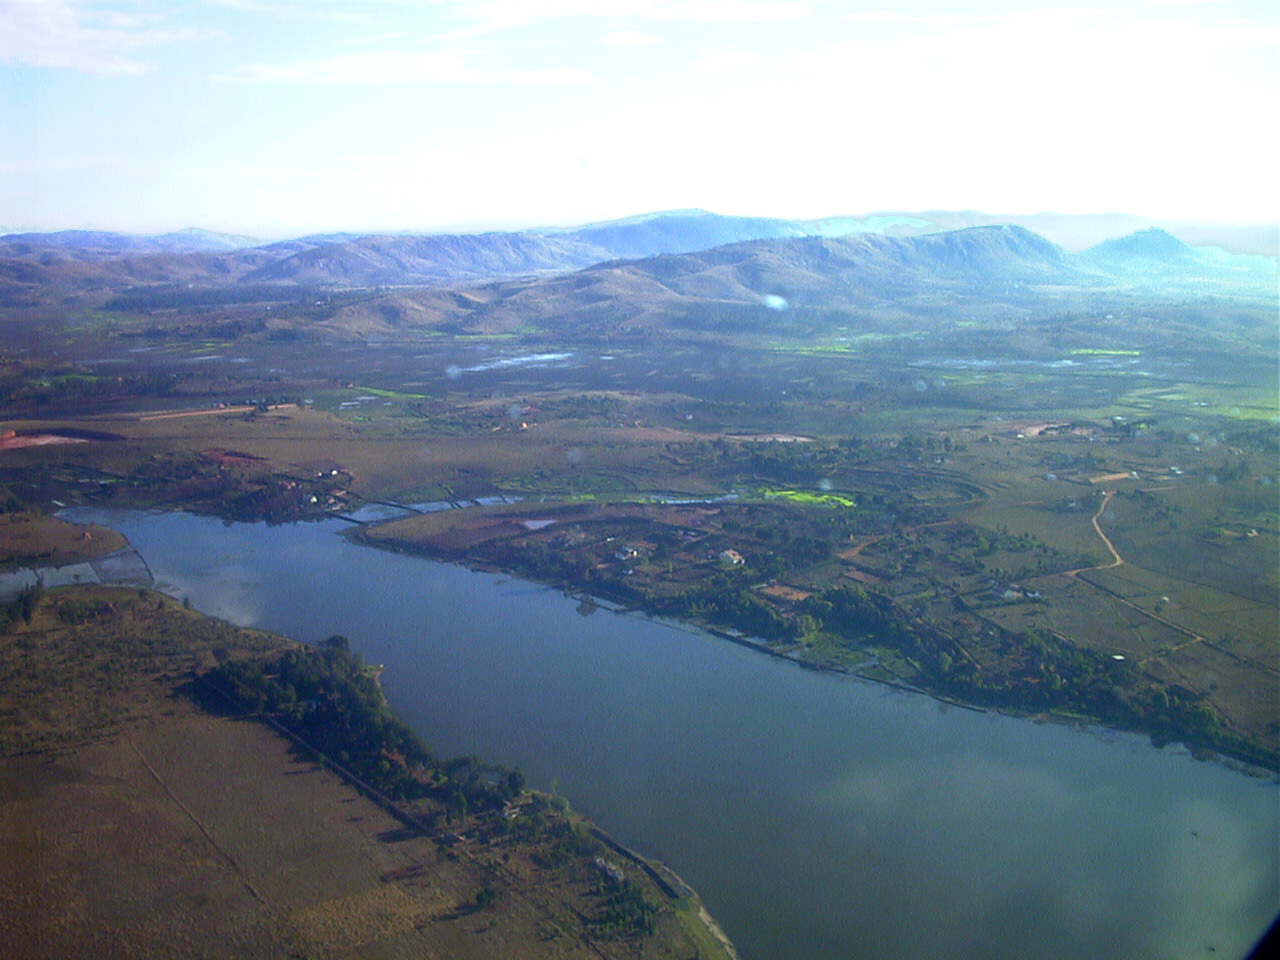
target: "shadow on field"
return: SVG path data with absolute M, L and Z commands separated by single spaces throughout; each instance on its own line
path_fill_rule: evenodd
M 477 913 L 482 909 L 481 905 L 474 903 L 468 903 L 459 906 L 450 912 L 442 914 L 436 918 L 439 921 L 456 921 L 473 915 Z
M 243 708 L 207 684 L 196 678 L 191 678 L 175 687 L 175 695 L 183 697 L 210 715 L 228 719 L 248 719 Z

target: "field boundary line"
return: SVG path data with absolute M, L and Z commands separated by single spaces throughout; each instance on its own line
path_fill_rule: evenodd
M 251 895 L 274 917 L 279 920 L 279 915 L 247 876 L 235 858 L 218 843 L 204 823 L 195 814 L 172 790 L 151 764 L 132 738 L 126 736 L 125 740 L 136 755 L 146 770 L 174 804 L 189 818 L 209 844 L 227 861 Z

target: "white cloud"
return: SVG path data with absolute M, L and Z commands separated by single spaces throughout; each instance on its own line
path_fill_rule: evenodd
M 665 5 L 671 8 L 660 18 L 706 22 L 748 22 L 797 19 L 809 16 L 813 13 L 811 3 L 796 0 L 685 0 Z
M 140 49 L 211 36 L 210 32 L 188 28 L 168 29 L 157 26 L 154 16 L 87 3 L 82 0 L 0 0 L 0 64 L 67 69 L 99 75 L 122 75 L 143 73 L 152 68 L 132 55 Z
M 1096 7 L 1075 6 L 1060 8 L 1036 8 L 1032 7 L 1005 13 L 971 14 L 962 13 L 950 14 L 911 14 L 888 10 L 857 12 L 845 15 L 841 19 L 849 22 L 906 24 L 934 26 L 965 26 L 1007 22 L 1025 19 L 1096 16 L 1107 12 L 1104 8 Z
M 813 14 L 812 3 L 807 0 L 483 0 L 483 2 L 458 2 L 454 4 L 457 13 L 479 19 L 515 25 L 546 19 L 584 17 L 713 23 L 754 22 L 798 19 Z
M 661 42 L 661 38 L 653 34 L 634 31 L 623 30 L 610 32 L 600 37 L 600 43 L 607 46 L 618 47 L 638 47 L 654 45 Z
M 260 14 L 277 18 L 290 20 L 302 18 L 338 22 L 346 22 L 375 20 L 390 11 L 403 11 L 415 5 L 419 7 L 441 0 L 205 0 L 209 5 L 251 14 Z
M 1194 23 L 1168 18 L 1103 16 L 1090 9 L 1060 8 L 1020 12 L 993 22 L 890 38 L 863 37 L 789 59 L 774 71 L 770 82 L 740 94 L 763 116 L 778 117 L 779 138 L 794 130 L 822 145 L 812 153 L 823 156 L 856 155 L 859 167 L 870 168 L 881 149 L 895 157 L 872 183 L 898 195 L 970 195 L 973 206 L 1030 212 L 1049 204 L 1078 211 L 1115 208 L 1160 213 L 1180 209 L 1210 218 L 1254 206 L 1265 217 L 1277 140 L 1273 125 L 1261 119 L 1275 109 L 1275 69 L 1264 53 L 1277 42 L 1277 26 Z M 798 93 L 819 88 L 827 92 L 821 103 L 809 104 Z
M 908 18 L 904 15 L 895 11 L 882 10 L 880 11 L 861 11 L 845 15 L 843 19 L 848 21 L 861 22 L 882 23 L 903 22 Z
M 468 84 L 503 83 L 546 85 L 560 85 L 586 82 L 592 79 L 590 73 L 574 68 L 560 67 L 537 70 L 512 70 L 486 71 L 472 67 L 463 55 L 450 51 L 422 50 L 397 50 L 354 54 L 281 65 L 250 65 L 216 78 L 221 80 L 264 83 L 280 82 L 318 85 L 373 86 L 388 84 L 423 83 Z
M 115 153 L 109 154 L 85 153 L 74 156 L 45 157 L 20 161 L 0 161 L 0 176 L 13 177 L 27 177 L 45 175 L 52 173 L 70 172 L 80 174 L 91 171 L 107 170 L 129 164 L 137 165 L 140 161 L 138 154 Z
M 704 48 L 698 52 L 698 56 L 692 66 L 695 71 L 709 73 L 717 73 L 747 71 L 753 70 L 759 65 L 760 59 L 758 54 L 748 51 L 730 49 Z

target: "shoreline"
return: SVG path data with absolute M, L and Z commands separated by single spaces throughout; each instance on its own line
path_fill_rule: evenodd
M 532 950 L 535 938 L 524 912 L 530 909 L 594 956 L 620 960 L 620 944 L 631 943 L 639 956 L 662 956 L 673 944 L 703 960 L 737 960 L 736 950 L 706 909 L 700 897 L 665 864 L 645 857 L 615 840 L 582 813 L 565 805 L 567 821 L 633 865 L 632 876 L 658 923 L 636 939 L 615 940 L 608 931 L 599 932 L 577 898 L 593 896 L 581 875 L 573 875 L 571 892 L 561 892 L 562 881 L 520 869 L 505 869 L 507 853 L 491 854 L 492 842 L 459 849 L 447 839 L 448 823 L 432 824 L 429 811 L 401 799 L 361 772 L 360 756 L 345 757 L 317 744 L 275 714 L 249 705 L 216 678 L 221 649 L 228 662 L 272 661 L 291 649 L 320 649 L 284 635 L 235 626 L 226 620 L 186 607 L 160 590 L 99 584 L 70 584 L 50 589 L 39 602 L 34 621 L 19 627 L 20 635 L 50 633 L 67 651 L 84 642 L 81 637 L 113 639 L 117 623 L 129 625 L 122 653 L 108 643 L 94 642 L 94 656 L 108 657 L 126 684 L 132 710 L 117 711 L 113 722 L 91 724 L 79 713 L 63 719 L 63 729 L 51 741 L 37 724 L 31 743 L 19 738 L 2 744 L 0 779 L 12 776 L 13 764 L 47 764 L 50 757 L 66 758 L 115 750 L 129 763 L 139 763 L 139 778 L 124 789 L 137 792 L 137 784 L 159 783 L 162 794 L 133 797 L 131 805 L 176 803 L 184 821 L 192 821 L 211 850 L 212 868 L 245 878 L 241 863 L 255 847 L 244 847 L 243 857 L 226 853 L 243 845 L 245 824 L 275 823 L 258 815 L 258 803 L 241 807 L 204 803 L 211 794 L 191 794 L 181 786 L 188 778 L 167 772 L 164 767 L 183 762 L 213 777 L 216 766 L 195 761 L 217 732 L 262 744 L 266 754 L 289 758 L 284 773 L 273 763 L 255 761 L 235 775 L 246 790 L 269 798 L 281 775 L 330 778 L 329 793 L 349 791 L 331 806 L 343 823 L 359 825 L 325 838 L 330 847 L 376 844 L 370 863 L 384 856 L 392 860 L 368 879 L 371 891 L 403 878 L 418 890 L 430 919 L 463 920 L 509 898 L 522 906 L 513 914 L 500 905 L 473 932 L 494 934 L 498 943 L 523 938 Z M 264 899 L 255 881 L 244 880 L 252 909 L 278 909 L 296 895 L 306 901 L 310 888 L 278 887 Z M 174 716 L 189 718 L 193 734 L 176 747 L 169 742 L 166 723 Z M 299 867 L 309 862 L 310 828 L 300 823 L 295 831 L 302 838 L 284 857 L 297 855 Z M 171 920 L 192 926 L 209 918 L 183 901 Z M 59 613 L 68 604 L 86 604 L 88 618 L 69 627 Z M 129 875 L 146 873 L 147 866 L 120 854 L 112 867 Z M 133 901 L 153 903 L 162 888 L 147 881 L 133 891 Z M 97 877 L 94 868 L 75 867 L 75 848 L 69 847 L 65 875 Z M 336 854 L 311 867 L 335 878 L 344 875 Z M 549 808 L 563 802 L 542 790 L 527 790 L 528 801 Z M 525 847 L 522 840 L 502 849 L 536 864 L 536 846 Z M 341 805 L 358 796 L 386 825 L 373 827 L 373 816 Z M 424 942 L 437 948 L 459 934 L 437 927 Z M 159 620 L 168 638 L 161 648 L 149 639 L 152 620 Z M 505 955 L 498 947 L 476 953 L 470 945 L 462 955 L 472 960 Z M 115 927 L 106 918 L 87 921 L 84 936 Z M 29 660 L 43 656 L 44 644 L 25 644 L 19 652 Z M 374 938 L 377 916 L 348 936 Z M 416 838 L 408 859 L 395 851 L 408 835 Z M 417 877 L 440 874 L 441 885 L 423 887 Z M 280 780 L 302 798 L 303 779 Z M 283 955 L 275 950 L 246 949 L 244 956 Z M 474 899 L 473 890 L 495 890 L 498 898 Z M 391 831 L 403 833 L 395 847 L 388 847 Z M 102 673 L 96 670 L 82 683 L 97 684 Z M 111 685 L 103 696 L 126 696 Z M 44 922 L 33 917 L 22 920 L 33 928 Z M 39 816 L 39 807 L 29 806 L 25 815 Z M 260 870 L 272 870 L 270 859 L 261 861 Z M 328 909 L 307 900 L 306 909 Z M 318 930 L 313 946 L 326 943 Z M 167 856 L 183 844 L 165 846 Z M 39 791 L 23 799 L 39 802 Z M 402 723 L 388 704 L 386 708 L 397 723 Z M 38 676 L 53 678 L 51 667 Z M 154 956 L 140 946 L 138 956 Z M 340 903 L 342 890 L 330 898 Z
M 813 672 L 849 676 L 909 693 L 923 695 L 945 705 L 978 713 L 994 713 L 1040 723 L 1050 722 L 1085 730 L 1131 734 L 1146 737 L 1157 750 L 1169 744 L 1180 744 L 1197 760 L 1213 762 L 1250 777 L 1280 781 L 1280 759 L 1268 766 L 1247 757 L 1225 752 L 1221 749 L 1191 742 L 1191 738 L 1159 735 L 1141 727 L 1126 727 L 1087 715 L 1065 716 L 1055 708 L 1033 711 L 995 704 L 984 704 L 966 701 L 949 694 L 885 677 L 870 676 L 857 669 L 852 670 L 808 660 L 771 647 L 765 642 L 690 618 L 664 617 L 614 597 L 591 594 L 577 584 L 530 579 L 517 571 L 463 554 L 448 556 L 403 544 L 382 542 L 368 536 L 368 531 L 391 521 L 355 525 L 338 532 L 340 536 L 362 546 L 464 567 L 475 572 L 511 577 L 561 593 L 567 597 L 591 602 L 616 614 L 635 616 L 654 622 L 687 627 Z
M 739 960 L 736 948 L 711 915 L 695 889 L 685 881 L 665 862 L 647 857 L 623 844 L 589 818 L 585 821 L 589 832 L 607 847 L 639 868 L 669 900 L 673 909 L 679 912 L 682 903 L 693 905 L 693 913 L 706 928 L 706 932 L 722 947 L 729 960 Z M 346 766 L 338 762 L 270 715 L 260 714 L 255 718 L 266 725 L 270 731 L 315 758 L 324 768 L 349 785 L 407 828 L 430 840 L 439 842 L 438 831 L 433 831 L 419 816 L 391 798 Z M 204 674 L 195 673 L 191 679 L 237 709 L 244 707 L 228 691 Z M 552 795 L 536 789 L 528 789 L 528 793 L 550 800 Z
M 616 597 L 589 593 L 578 584 L 533 580 L 512 569 L 464 555 L 446 556 L 398 542 L 390 543 L 369 538 L 368 531 L 401 518 L 397 517 L 349 524 L 333 531 L 348 541 L 367 547 L 464 567 L 475 572 L 514 577 L 578 600 L 590 602 L 606 610 L 709 635 L 813 672 L 855 677 L 913 694 L 922 694 L 944 705 L 979 713 L 991 712 L 1041 723 L 1049 722 L 1086 730 L 1134 734 L 1147 737 L 1157 749 L 1172 743 L 1183 745 L 1196 759 L 1212 761 L 1253 778 L 1280 780 L 1280 762 L 1268 765 L 1246 755 L 1227 752 L 1215 746 L 1191 742 L 1189 738 L 1158 734 L 1140 727 L 1119 725 L 1065 707 L 1033 711 L 1005 705 L 975 703 L 891 677 L 869 675 L 859 663 L 852 668 L 809 660 L 776 648 L 763 641 L 709 623 L 654 613 Z M 47 567 L 27 566 L 0 576 L 12 577 L 25 571 L 38 575 L 44 571 L 100 562 L 130 555 L 136 556 L 146 570 L 148 584 L 131 577 L 98 579 L 100 585 L 157 586 L 141 554 L 127 540 L 124 547 L 108 554 L 87 560 L 51 564 Z M 324 516 L 317 520 L 347 520 L 338 516 Z M 48 586 L 75 585 L 54 583 Z

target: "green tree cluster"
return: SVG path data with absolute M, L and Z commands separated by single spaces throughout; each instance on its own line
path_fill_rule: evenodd
M 31 624 L 34 613 L 44 594 L 44 587 L 43 580 L 38 580 L 22 590 L 0 610 L 0 623 L 7 625 L 15 624 L 19 620 L 26 624 Z
M 399 801 L 431 796 L 443 802 L 451 817 L 460 819 L 472 813 L 496 809 L 525 789 L 522 774 L 465 757 L 440 762 L 418 736 L 392 713 L 370 671 L 344 638 L 336 635 L 320 646 L 287 650 L 273 663 L 231 659 L 209 673 L 209 678 L 250 711 L 267 713 L 325 755 L 346 767 L 387 795 Z

